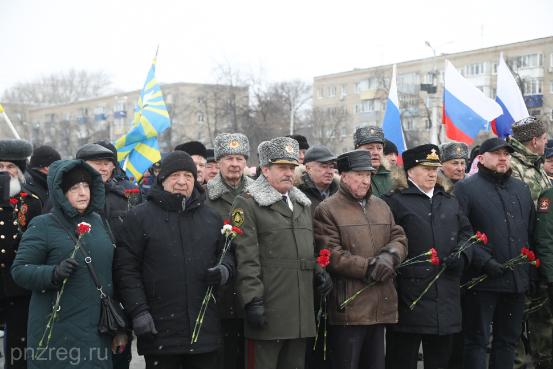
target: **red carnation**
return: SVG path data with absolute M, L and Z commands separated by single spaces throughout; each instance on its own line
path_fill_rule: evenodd
M 230 223 L 231 222 L 227 219 L 224 220 L 224 225 L 229 225 Z
M 530 263 L 535 266 L 537 268 L 539 268 L 541 264 L 541 262 L 539 258 L 537 258 Z
M 435 248 L 431 248 L 430 250 L 431 254 L 431 257 L 432 259 L 438 256 L 437 250 Z
M 326 268 L 330 262 L 330 251 L 327 249 L 321 249 L 319 255 L 316 259 L 317 264 L 323 268 Z
M 12 206 L 14 206 L 18 204 L 18 200 L 15 198 L 10 198 L 9 201 Z
M 82 235 L 90 232 L 91 230 L 91 226 L 90 224 L 85 222 L 82 222 L 78 224 L 76 230 L 77 235 L 81 236 Z
M 477 237 L 479 241 L 480 241 L 485 245 L 489 244 L 488 243 L 488 239 L 486 234 L 485 233 L 481 233 L 478 235 L 479 232 L 477 232 Z
M 535 253 L 532 250 L 528 250 L 527 257 L 528 260 L 531 261 L 535 261 L 536 259 Z
M 232 226 L 232 231 L 239 235 L 243 235 L 243 232 L 241 228 L 234 226 Z
M 20 196 L 24 198 L 28 196 L 29 195 L 25 192 L 20 192 Z
M 440 265 L 440 258 L 436 255 L 432 255 L 431 260 L 430 259 L 431 264 L 436 265 Z
M 528 254 L 530 250 L 526 247 L 522 247 L 521 250 L 521 255 L 526 256 L 528 256 Z

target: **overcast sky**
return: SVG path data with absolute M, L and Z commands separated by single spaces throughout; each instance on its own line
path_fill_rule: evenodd
M 283 0 L 274 1 L 252 0 L 151 1 L 135 0 L 0 0 L 0 92 L 18 82 L 31 80 L 42 75 L 73 68 L 107 72 L 114 80 L 114 87 L 122 89 L 141 89 L 156 48 L 159 43 L 157 76 L 160 82 L 214 82 L 213 70 L 217 64 L 227 63 L 248 73 L 254 73 L 272 81 L 300 78 L 310 82 L 314 76 L 431 56 L 433 51 L 424 44 L 428 40 L 439 53 L 455 52 L 553 35 L 553 0 L 460 0 L 456 1 L 438 0 L 329 1 Z

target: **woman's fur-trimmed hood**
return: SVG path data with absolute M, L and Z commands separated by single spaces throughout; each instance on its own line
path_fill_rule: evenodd
M 210 200 L 216 200 L 226 193 L 230 192 L 229 187 L 225 184 L 223 178 L 219 172 L 212 180 L 208 181 L 207 186 L 207 195 Z M 255 181 L 247 176 L 248 175 L 242 174 L 242 180 L 245 181 L 244 188 L 245 188 L 254 183 Z
M 260 206 L 270 206 L 282 200 L 282 194 L 271 186 L 264 175 L 260 175 L 258 179 L 254 181 L 246 187 L 246 192 L 248 192 Z M 289 196 L 291 200 L 296 200 L 300 204 L 304 206 L 310 206 L 311 202 L 308 197 L 295 187 L 292 187 L 289 192 Z

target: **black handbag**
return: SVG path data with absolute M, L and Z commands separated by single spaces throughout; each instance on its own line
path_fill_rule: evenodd
M 127 317 L 121 304 L 117 301 L 104 293 L 93 265 L 92 264 L 92 259 L 83 246 L 82 241 L 79 250 L 83 254 L 85 263 L 95 285 L 100 294 L 100 300 L 101 304 L 100 309 L 100 316 L 98 326 L 98 331 L 102 334 L 114 336 L 120 333 L 126 332 L 129 328 Z M 56 220 L 70 235 L 73 240 L 77 243 L 77 239 L 74 233 L 70 232 L 54 213 L 51 213 Z M 114 246 L 114 238 L 110 228 L 104 218 L 100 216 L 101 219 Z

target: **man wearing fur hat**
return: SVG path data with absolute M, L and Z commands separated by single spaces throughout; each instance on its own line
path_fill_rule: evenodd
M 42 205 L 38 197 L 30 192 L 26 187 L 24 174 L 27 158 L 32 154 L 32 146 L 25 140 L 0 140 L 0 276 L 1 280 L 0 289 L 0 319 L 6 325 L 5 348 L 5 363 L 4 368 L 26 368 L 25 353 L 27 330 L 28 307 L 30 299 L 30 291 L 25 290 L 15 284 L 10 273 L 10 269 L 15 257 L 22 234 L 33 217 L 41 213 Z
M 311 211 L 309 199 L 299 190 L 293 186 L 294 169 L 298 164 L 299 145 L 294 139 L 278 136 L 262 147 L 261 158 L 262 174 L 253 184 L 249 185 L 246 192 L 235 199 L 231 215 L 233 224 L 242 228 L 244 234 L 236 238 L 237 286 L 245 311 L 246 363 L 247 368 L 271 369 L 282 368 L 304 368 L 306 338 L 315 336 L 315 330 L 313 285 L 314 281 L 320 293 L 329 293 L 332 283 L 327 273 L 316 265 L 314 255 Z
M 521 180 L 528 185 L 535 205 L 541 193 L 551 187 L 551 182 L 543 167 L 543 157 L 547 143 L 547 131 L 545 123 L 533 115 L 514 123 L 512 127 L 513 134 L 507 140 L 514 150 L 511 159 L 512 176 Z M 533 360 L 538 367 L 543 361 L 551 365 L 552 361 L 551 349 L 552 345 L 553 318 L 549 306 L 545 306 L 536 312 L 528 316 L 528 340 Z M 534 287 L 533 292 L 538 294 L 531 297 L 534 299 L 545 298 L 548 293 L 542 285 L 539 289 Z M 520 345 L 518 354 L 522 351 Z
M 457 142 L 449 142 L 441 145 L 440 149 L 442 162 L 442 166 L 439 172 L 453 184 L 455 184 L 465 177 L 466 164 L 468 159 L 468 147 L 465 143 Z
M 552 186 L 543 168 L 543 157 L 547 141 L 547 136 L 545 123 L 536 117 L 531 116 L 513 124 L 512 128 L 513 134 L 508 139 L 509 144 L 513 147 L 514 151 L 512 155 L 511 164 L 512 173 L 513 177 L 520 179 L 530 187 L 532 198 L 535 204 L 541 192 Z
M 299 151 L 298 160 L 300 164 L 304 164 L 304 159 L 306 151 L 310 148 L 310 145 L 309 145 L 306 137 L 302 135 L 296 134 L 285 136 L 291 138 L 297 141 L 299 145 Z
M 339 155 L 337 163 L 341 178 L 338 192 L 319 205 L 315 211 L 314 220 L 314 234 L 318 248 L 327 248 L 331 250 L 331 260 L 328 268 L 334 279 L 334 287 L 328 300 L 329 327 L 329 340 L 331 351 L 330 359 L 333 369 L 350 368 L 354 369 L 361 368 L 384 369 L 384 325 L 398 323 L 397 296 L 394 284 L 395 268 L 407 255 L 407 240 L 403 229 L 395 223 L 394 218 L 387 204 L 381 199 L 371 195 L 370 187 L 371 177 L 374 169 L 371 165 L 370 153 L 365 150 L 356 150 Z M 340 309 L 339 305 L 355 291 L 362 290 L 369 283 L 375 284 L 352 301 L 346 309 Z
M 245 169 L 250 149 L 248 139 L 245 135 L 238 133 L 220 134 L 215 139 L 214 157 L 220 167 L 219 172 L 212 180 L 207 183 L 207 194 L 206 205 L 214 209 L 224 219 L 229 219 L 233 202 L 237 196 L 244 192 L 245 188 L 254 181 L 244 174 Z M 244 368 L 243 310 L 240 304 L 234 282 L 232 280 L 228 285 L 221 289 L 218 304 L 224 335 L 224 350 L 221 362 L 226 369 Z
M 376 171 L 371 179 L 371 193 L 376 196 L 381 197 L 392 189 L 392 185 L 391 172 L 384 166 L 384 134 L 381 128 L 374 126 L 370 126 L 366 127 L 361 127 L 356 130 L 354 134 L 354 145 L 355 149 L 363 149 L 369 151 L 371 154 L 371 162 Z
M 396 282 L 399 301 L 398 305 L 399 321 L 397 325 L 390 326 L 386 333 L 386 368 L 391 369 L 416 368 L 419 349 L 422 342 L 425 368 L 446 368 L 448 363 L 453 335 L 461 331 L 460 279 L 465 265 L 470 261 L 470 254 L 454 254 L 459 248 L 472 234 L 470 224 L 456 198 L 438 182 L 437 170 L 441 166 L 439 149 L 436 145 L 426 144 L 404 151 L 402 155 L 406 177 L 405 182 L 383 198 L 387 202 L 391 209 L 397 224 L 403 227 L 408 239 L 408 255 L 417 256 L 435 248 L 445 267 L 442 274 L 442 266 L 429 263 L 423 263 L 405 266 L 399 270 Z M 439 277 L 412 310 L 411 305 L 438 274 Z

